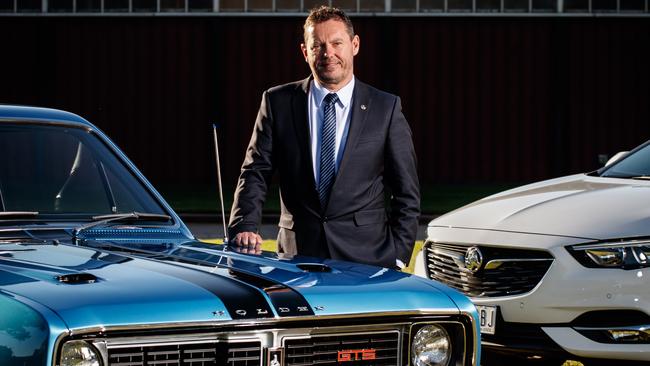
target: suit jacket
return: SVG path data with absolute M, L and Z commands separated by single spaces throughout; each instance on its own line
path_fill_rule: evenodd
M 378 90 L 357 80 L 354 88 L 348 136 L 341 162 L 326 207 L 321 207 L 313 174 L 308 117 L 308 90 L 311 77 L 304 80 L 271 88 L 264 93 L 235 193 L 229 228 L 231 238 L 239 232 L 249 231 L 256 232 L 260 221 L 267 188 L 275 171 L 279 176 L 281 207 L 278 241 L 280 251 L 284 252 L 346 260 L 394 268 L 397 258 L 409 264 L 418 225 L 420 198 L 415 155 L 410 128 L 402 112 L 399 97 Z

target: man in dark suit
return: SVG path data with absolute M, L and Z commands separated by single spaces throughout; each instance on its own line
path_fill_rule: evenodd
M 360 40 L 346 14 L 336 8 L 322 7 L 311 12 L 304 25 L 304 43 L 300 46 L 313 74 L 307 79 L 271 88 L 264 93 L 235 194 L 229 227 L 231 244 L 253 251 L 261 246 L 262 238 L 257 233 L 267 189 L 274 173 L 278 172 L 282 205 L 278 238 L 278 252 L 354 261 L 388 267 L 402 267 L 410 261 L 418 225 L 420 199 L 415 155 L 410 128 L 402 112 L 399 97 L 378 90 L 355 79 L 353 72 L 353 58 L 359 52 Z M 387 213 L 386 201 L 389 195 L 390 209 Z

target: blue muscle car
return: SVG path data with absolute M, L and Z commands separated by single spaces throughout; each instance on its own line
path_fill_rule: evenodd
M 0 365 L 113 366 L 157 365 L 199 366 L 218 365 L 238 366 L 369 365 L 459 366 L 477 365 L 480 357 L 476 309 L 467 298 L 443 285 L 385 268 L 303 257 L 284 258 L 266 251 L 260 255 L 240 254 L 225 245 L 206 244 L 196 240 L 180 219 L 129 160 L 100 130 L 79 116 L 59 110 L 0 105 Z

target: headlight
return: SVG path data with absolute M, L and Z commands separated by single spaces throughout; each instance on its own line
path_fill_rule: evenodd
M 626 256 L 626 252 L 625 248 L 618 247 L 616 248 L 602 248 L 586 249 L 585 251 L 588 257 L 596 263 L 597 265 L 605 267 L 618 267 L 624 264 Z
M 611 268 L 636 269 L 650 266 L 650 241 L 645 240 L 643 241 L 627 241 L 577 245 L 567 247 L 568 251 L 583 265 L 590 268 Z
M 99 353 L 96 348 L 89 343 L 84 341 L 76 340 L 78 341 L 69 341 L 64 344 L 61 352 L 61 359 L 60 366 L 102 366 L 103 364 Z
M 417 366 L 444 366 L 448 365 L 452 354 L 450 337 L 445 329 L 436 325 L 427 325 L 418 330 L 412 341 L 411 350 L 411 357 L 412 365 Z

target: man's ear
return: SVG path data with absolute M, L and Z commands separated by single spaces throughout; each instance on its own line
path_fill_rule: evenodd
M 303 43 L 301 43 L 300 47 L 304 58 L 307 63 L 308 61 L 308 57 L 307 48 L 305 44 Z
M 360 46 L 360 39 L 358 35 L 355 35 L 352 40 L 353 50 L 353 55 L 355 56 L 358 54 Z

